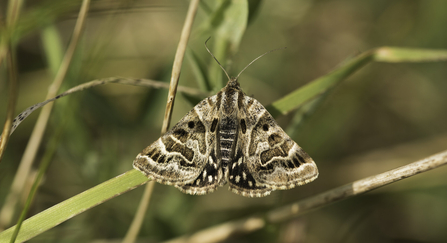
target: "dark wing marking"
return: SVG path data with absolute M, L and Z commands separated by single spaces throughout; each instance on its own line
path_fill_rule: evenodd
M 211 151 L 208 161 L 199 175 L 193 182 L 183 185 L 177 185 L 176 187 L 185 193 L 195 195 L 203 195 L 215 191 L 217 187 L 222 186 L 226 183 L 226 179 L 224 176 L 225 173 L 221 165 L 221 161 L 218 157 L 214 148 Z
M 229 167 L 229 175 L 228 179 L 229 183 L 229 189 L 233 192 L 240 195 L 248 197 L 261 197 L 269 195 L 272 190 L 264 185 L 256 181 L 247 167 L 246 162 L 247 156 L 243 155 L 242 149 L 238 149 L 238 150 L 234 159 L 231 163 Z

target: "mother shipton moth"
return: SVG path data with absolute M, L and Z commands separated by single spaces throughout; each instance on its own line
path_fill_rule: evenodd
M 269 195 L 272 191 L 288 189 L 311 182 L 318 177 L 318 169 L 311 157 L 286 134 L 260 102 L 248 96 L 242 91 L 238 82 L 238 78 L 243 71 L 255 61 L 266 54 L 261 55 L 245 67 L 235 78 L 231 78 L 206 46 L 208 51 L 222 68 L 229 80 L 226 86 L 215 95 L 204 99 L 189 112 L 170 130 L 140 153 L 133 162 L 134 168 L 142 172 L 149 178 L 163 184 L 173 185 L 186 194 L 201 195 L 209 193 L 229 182 L 229 189 L 236 194 L 248 197 L 261 197 Z

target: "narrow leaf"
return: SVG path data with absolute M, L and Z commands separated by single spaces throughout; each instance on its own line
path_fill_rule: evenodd
M 380 62 L 424 62 L 447 61 L 447 50 L 413 49 L 409 48 L 387 47 L 382 47 L 365 52 L 350 60 L 345 63 L 332 72 L 315 80 L 304 86 L 297 89 L 279 100 L 276 101 L 266 107 L 273 116 L 277 116 L 281 114 L 286 114 L 292 110 L 301 106 L 310 100 L 324 93 L 345 79 L 359 69 L 368 63 L 373 61 Z
M 134 188 L 147 182 L 149 180 L 142 173 L 136 170 L 131 170 L 79 194 L 56 205 L 24 221 L 17 237 L 17 242 L 22 242 L 32 238 L 41 233 L 56 226 L 65 221 L 93 207 Z M 14 226 L 0 233 L 0 242 L 8 242 L 14 231 L 16 226 Z
M 337 84 L 369 62 L 373 59 L 373 52 L 367 52 L 360 55 L 349 61 L 344 65 L 330 73 L 313 81 L 306 85 L 296 90 L 266 107 L 273 116 L 277 116 L 281 114 L 285 115 L 292 110 L 297 108 L 301 106 L 310 100 L 322 94 Z

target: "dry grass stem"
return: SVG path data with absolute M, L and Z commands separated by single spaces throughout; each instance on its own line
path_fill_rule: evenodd
M 221 242 L 236 234 L 253 232 L 262 228 L 267 224 L 272 223 L 279 223 L 298 216 L 320 207 L 329 205 L 335 202 L 343 200 L 353 196 L 361 194 L 417 174 L 425 172 L 447 164 L 447 150 L 442 152 L 412 163 L 389 171 L 365 178 L 330 190 L 308 198 L 268 212 L 263 215 L 265 217 L 253 216 L 239 220 L 229 222 L 200 231 L 188 236 L 183 236 L 166 242 L 173 243 L 206 242 Z
M 13 120 L 15 109 L 17 98 L 18 89 L 17 78 L 17 70 L 14 56 L 13 51 L 11 46 L 7 52 L 7 59 L 9 75 L 9 95 L 7 111 L 6 118 L 2 134 L 8 134 L 5 136 L 0 136 L 0 163 L 2 159 L 10 136 L 9 135 L 12 128 Z M 1 223 L 0 228 L 1 230 Z
M 8 3 L 7 16 L 6 23 L 8 27 L 13 27 L 17 21 L 19 17 L 20 11 L 23 5 L 23 0 L 10 0 Z
M 193 22 L 199 5 L 199 0 L 191 0 L 181 34 L 175 57 L 171 76 L 171 80 L 169 88 L 166 109 L 161 132 L 162 134 L 166 132 L 169 126 L 178 85 L 178 82 L 180 75 L 181 68 L 190 34 L 192 29 Z M 142 225 L 144 217 L 143 217 L 146 213 L 151 195 L 152 189 L 148 189 L 153 187 L 155 183 L 154 181 L 150 181 L 147 185 L 139 206 L 131 225 L 123 241 L 126 243 L 131 243 L 135 241 Z
M 168 95 L 166 109 L 162 129 L 162 133 L 165 133 L 167 131 L 170 124 L 171 116 L 177 90 L 178 82 L 180 75 L 182 64 L 186 50 L 187 45 L 191 31 L 194 18 L 199 4 L 199 0 L 192 0 L 190 3 L 186 18 L 181 34 L 174 61 L 173 66 L 171 77 L 170 86 Z
M 130 243 L 135 242 L 136 239 L 138 235 L 140 229 L 141 223 L 144 220 L 145 214 L 139 214 L 137 213 L 133 221 L 131 226 L 125 236 L 122 242 L 125 243 Z M 143 194 L 142 199 L 147 199 L 145 200 L 141 200 L 141 201 L 138 207 L 137 212 L 141 212 L 139 211 L 146 212 L 147 209 L 149 204 L 149 203 L 153 190 L 155 183 L 153 183 L 149 182 L 145 188 L 145 190 Z M 139 223 L 140 223 L 140 224 L 137 228 L 137 225 L 133 225 Z
M 9 45 L 11 41 L 11 36 L 12 30 L 13 30 L 18 18 L 19 18 L 20 11 L 23 5 L 23 0 L 9 0 L 8 3 L 6 15 L 6 26 L 7 32 L 6 30 L 7 35 L 5 35 L 1 36 L 0 41 L 0 65 L 2 64 L 4 59 L 7 58 L 8 53 L 8 49 L 12 49 L 9 46 Z
M 191 236 L 185 236 L 168 241 L 164 243 L 196 243 L 215 242 L 219 242 L 225 239 L 227 239 L 234 235 L 239 234 L 249 233 L 260 229 L 265 226 L 265 220 L 259 217 L 251 217 L 244 219 L 240 220 L 226 223 L 207 229 L 201 231 L 196 233 Z
M 273 210 L 266 215 L 269 223 L 275 223 L 283 221 L 302 214 L 310 210 L 342 200 L 352 196 L 364 193 L 417 174 L 431 170 L 443 165 L 447 164 L 447 151 L 442 152 L 398 168 L 382 173 L 362 179 L 328 191 L 309 198 L 283 207 L 275 210 Z
M 9 72 L 9 79 L 10 81 L 8 107 L 7 110 L 6 119 L 3 130 L 2 134 L 8 134 L 11 129 L 13 116 L 15 111 L 15 107 L 16 103 L 18 90 L 17 79 L 17 71 L 15 62 L 14 51 L 13 53 L 14 48 L 11 42 L 11 36 L 3 36 L 0 39 L 0 66 L 6 57 Z M 16 23 L 20 13 L 23 4 L 23 0 L 10 0 L 7 7 L 6 20 L 7 33 L 10 35 L 11 31 Z M 9 139 L 9 135 L 3 138 L 0 135 L 0 162 L 1 162 L 7 143 Z M 1 224 L 1 218 L 0 221 L 0 230 L 2 229 Z

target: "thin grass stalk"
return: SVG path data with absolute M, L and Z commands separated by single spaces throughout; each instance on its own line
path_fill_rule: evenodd
M 12 30 L 13 30 L 18 18 L 19 18 L 20 11 L 23 5 L 23 0 L 10 0 L 8 3 L 6 15 L 6 30 L 7 31 L 3 32 L 8 34 L 2 36 L 0 42 L 1 42 L 0 47 L 0 65 L 2 64 L 4 59 L 7 58 L 8 53 L 9 45 L 11 42 L 11 36 Z
M 194 18 L 196 14 L 199 3 L 199 0 L 191 0 L 188 11 L 184 25 L 182 31 L 176 53 L 174 61 L 173 66 L 171 77 L 170 86 L 167 101 L 166 109 L 163 123 L 162 128 L 162 134 L 168 130 L 170 124 L 173 107 L 179 79 L 182 65 L 186 50 L 188 42 L 192 28 Z
M 13 118 L 15 110 L 16 103 L 18 96 L 17 71 L 15 62 L 14 49 L 12 46 L 12 42 L 11 33 L 14 26 L 19 16 L 19 14 L 23 4 L 23 0 L 10 0 L 8 3 L 7 17 L 6 24 L 7 32 L 6 30 L 7 35 L 2 36 L 0 39 L 0 66 L 6 56 L 9 69 L 9 79 L 10 81 L 8 106 L 7 110 L 6 119 L 2 133 L 5 136 L 0 136 L 0 163 L 1 161 L 5 150 L 10 136 L 10 132 L 12 128 Z M 0 211 L 0 232 L 3 228 L 2 225 L 2 211 Z
M 7 15 L 6 22 L 7 26 L 12 27 L 14 26 L 17 21 L 18 17 L 19 19 L 19 14 L 21 9 L 23 5 L 23 0 L 10 0 L 8 3 L 7 11 Z
M 18 93 L 18 88 L 17 71 L 14 52 L 11 46 L 7 52 L 7 59 L 9 75 L 9 91 L 8 104 L 6 118 L 2 134 L 6 134 L 0 137 L 0 162 L 1 162 L 9 139 L 13 121 L 17 99 Z
M 10 240 L 10 243 L 14 243 L 15 242 L 23 222 L 25 219 L 31 205 L 38 189 L 44 175 L 48 168 L 50 164 L 57 147 L 60 135 L 62 132 L 61 125 L 56 133 L 52 138 L 39 166 L 38 174 L 34 181 L 31 189 L 28 195 L 26 202 L 17 222 L 16 226 Z
M 196 14 L 200 0 L 191 0 L 181 34 L 174 61 L 169 89 L 165 114 L 162 127 L 161 134 L 164 134 L 167 130 L 170 124 L 171 117 L 179 80 L 182 65 L 187 45 L 192 28 L 194 18 Z M 147 185 L 139 206 L 134 218 L 123 240 L 123 243 L 134 243 L 141 228 L 142 223 L 147 210 L 155 182 L 151 180 Z
M 17 70 L 16 68 L 14 52 L 13 53 L 14 48 L 12 44 L 11 35 L 12 30 L 16 23 L 23 5 L 23 0 L 10 0 L 8 3 L 6 17 L 6 27 L 8 35 L 5 35 L 0 38 L 0 66 L 5 58 L 7 58 L 9 74 L 10 85 L 9 90 L 9 96 L 6 120 L 4 126 L 2 134 L 10 134 L 4 132 L 10 131 L 16 103 L 18 90 L 17 79 Z M 0 136 L 0 162 L 1 162 L 7 143 L 9 139 L 9 135 L 2 138 Z M 0 231 L 1 229 L 1 220 L 0 222 Z

